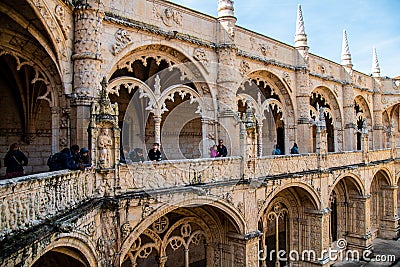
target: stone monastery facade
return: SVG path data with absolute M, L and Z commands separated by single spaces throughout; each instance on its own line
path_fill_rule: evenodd
M 335 262 L 326 252 L 331 247 L 340 252 L 373 250 L 375 238 L 395 239 L 399 237 L 399 227 L 400 88 L 398 80 L 381 77 L 376 50 L 373 54 L 372 76 L 353 70 L 349 42 L 344 31 L 341 62 L 337 63 L 310 53 L 301 8 L 298 7 L 294 45 L 288 45 L 237 26 L 232 0 L 218 0 L 218 19 L 166 1 L 156 0 L 115 1 L 107 0 L 16 0 L 0 2 L 0 151 L 2 159 L 11 143 L 18 142 L 29 158 L 26 176 L 0 181 L 0 266 L 160 266 L 329 266 Z M 93 168 L 82 171 L 47 172 L 46 162 L 49 155 L 74 144 L 90 148 Z M 148 151 L 154 142 L 160 143 L 163 159 L 159 162 L 131 162 L 129 152 L 140 149 Z M 228 149 L 228 157 L 210 159 L 209 150 L 221 138 Z M 279 261 L 273 251 L 313 251 L 316 255 L 305 258 L 295 256 Z M 299 145 L 300 154 L 290 154 L 294 142 Z M 270 155 L 277 144 L 281 148 L 282 155 Z

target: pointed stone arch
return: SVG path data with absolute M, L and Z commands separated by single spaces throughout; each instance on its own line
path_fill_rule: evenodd
M 373 115 L 371 111 L 371 108 L 369 104 L 363 95 L 357 95 L 354 99 L 354 118 L 353 123 L 357 129 L 357 133 L 356 146 L 357 150 L 361 150 L 362 136 L 362 129 L 364 126 L 364 121 L 367 128 L 370 133 L 372 133 L 373 125 Z M 373 138 L 369 138 L 369 145 L 371 149 L 373 144 L 373 142 L 372 144 Z
M 180 51 L 170 46 L 152 43 L 140 46 L 129 51 L 124 48 L 124 56 L 120 55 L 111 68 L 110 80 L 125 79 L 129 77 L 135 79 L 135 83 L 125 83 L 121 80 L 118 90 L 121 94 L 110 96 L 111 100 L 120 104 L 119 122 L 121 129 L 127 122 L 123 120 L 127 107 L 128 109 L 137 89 L 142 90 L 138 84 L 139 80 L 147 85 L 147 91 L 140 91 L 140 99 L 148 98 L 150 103 L 145 103 L 146 130 L 141 130 L 137 142 L 127 142 L 135 145 L 130 145 L 123 141 L 128 152 L 138 148 L 148 150 L 152 143 L 165 143 L 170 142 L 173 135 L 180 137 L 173 140 L 175 142 L 162 147 L 163 158 L 171 159 L 198 158 L 208 155 L 210 144 L 215 142 L 216 125 L 215 120 L 216 102 L 213 98 L 213 94 L 202 70 L 185 55 Z M 160 131 L 164 126 L 172 124 L 167 119 L 174 111 L 177 107 L 186 111 L 180 112 L 177 118 L 181 124 L 170 127 L 169 131 Z M 129 91 L 119 89 L 125 86 Z
M 60 120 L 63 116 L 61 106 L 65 100 L 62 96 L 61 83 L 61 79 L 54 67 L 46 66 L 31 55 L 22 53 L 17 51 L 4 50 L 0 43 L 0 70 L 2 74 L 1 85 L 2 90 L 1 95 L 7 109 L 2 111 L 2 136 L 8 136 L 7 142 L 25 143 L 24 151 L 29 153 L 32 150 L 39 151 L 30 145 L 38 144 L 42 147 L 40 151 L 43 155 L 49 155 L 54 151 L 58 151 L 62 132 L 60 128 Z M 42 171 L 47 171 L 48 167 L 44 164 L 44 159 L 39 156 L 34 164 L 26 168 L 26 173 Z
M 296 185 L 291 185 L 284 188 L 277 189 L 273 196 L 266 199 L 266 202 L 259 212 L 258 221 L 258 225 L 259 229 L 263 234 L 260 239 L 260 247 L 265 254 L 267 260 L 262 260 L 262 266 L 266 266 L 266 261 L 273 261 L 277 264 L 278 263 L 271 253 L 271 250 L 277 251 L 277 249 L 286 251 L 286 256 L 291 250 L 300 251 L 303 249 L 319 249 L 315 241 L 324 242 L 321 235 L 322 231 L 322 220 L 319 208 L 319 204 L 310 193 L 310 187 L 301 183 L 296 183 Z M 295 259 L 293 263 L 299 263 L 300 259 Z M 314 228 L 306 227 L 312 224 Z
M 87 236 L 77 233 L 72 233 L 68 234 L 56 234 L 56 240 L 51 242 L 49 246 L 46 242 L 42 250 L 39 250 L 37 255 L 32 259 L 29 266 L 36 266 L 35 263 L 39 261 L 41 258 L 45 257 L 47 253 L 52 252 L 56 252 L 74 258 L 78 262 L 82 262 L 83 266 L 94 267 L 98 267 L 98 256 L 96 250 L 94 246 L 86 237 Z
M 330 242 L 337 241 L 342 238 L 346 239 L 349 248 L 356 247 L 370 248 L 372 240 L 369 234 L 369 219 L 367 210 L 370 199 L 370 196 L 365 193 L 365 189 L 360 177 L 351 173 L 346 173 L 339 176 L 330 187 L 329 194 L 329 207 L 331 211 L 330 216 Z M 349 235 L 355 236 L 355 238 L 347 239 Z M 369 235 L 367 239 L 360 237 Z
M 318 86 L 311 92 L 310 99 L 310 105 L 316 110 L 316 106 L 323 107 L 324 109 L 326 123 L 328 138 L 328 151 L 332 152 L 343 149 L 343 115 L 341 111 L 341 107 L 337 98 L 331 89 L 327 87 L 323 86 Z M 310 111 L 310 115 L 312 115 L 311 110 Z
M 156 250 L 160 259 L 168 260 L 168 252 L 169 244 L 174 251 L 184 246 L 187 249 L 192 241 L 198 245 L 200 240 L 204 238 L 206 247 L 205 257 L 209 260 L 222 260 L 220 248 L 226 238 L 230 238 L 225 225 L 221 220 L 228 220 L 232 226 L 229 231 L 237 231 L 237 234 L 244 236 L 244 221 L 235 209 L 224 203 L 219 201 L 212 201 L 208 198 L 200 197 L 200 198 L 172 204 L 164 205 L 160 207 L 133 229 L 129 233 L 122 244 L 120 254 L 121 252 L 120 265 L 129 258 L 131 262 L 135 262 L 141 252 L 144 259 L 152 253 L 153 248 Z M 127 221 L 122 227 L 125 229 L 130 229 Z M 151 237 L 151 241 L 142 236 L 144 235 Z M 238 218 L 241 225 L 236 225 Z M 160 225 L 163 229 L 158 229 Z M 236 218 L 230 216 L 233 214 Z M 177 229 L 181 230 L 177 233 Z M 169 250 L 170 254 L 173 251 Z
M 150 42 L 146 44 L 142 44 L 138 47 L 130 47 L 131 49 L 127 49 L 115 58 L 113 62 L 110 63 L 109 68 L 110 78 L 113 79 L 113 75 L 118 70 L 126 68 L 130 72 L 132 72 L 132 65 L 135 61 L 139 61 L 146 66 L 149 64 L 149 59 L 153 59 L 158 66 L 164 61 L 167 69 L 178 68 L 179 72 L 180 72 L 182 81 L 187 78 L 194 83 L 196 91 L 203 97 L 208 97 L 212 98 L 215 97 L 215 93 L 209 86 L 210 81 L 207 80 L 207 76 L 203 71 L 199 64 L 189 56 L 185 54 L 182 50 L 170 43 L 166 44 L 155 44 Z M 141 80 L 145 82 L 142 78 Z
M 387 168 L 382 168 L 375 172 L 369 186 L 369 192 L 371 196 L 370 205 L 370 217 L 371 231 L 374 236 L 385 238 L 393 238 L 397 236 L 398 225 L 397 227 L 398 218 L 396 216 L 398 209 L 397 205 L 398 199 L 397 186 L 394 182 L 391 176 L 391 172 Z
M 271 145 L 265 146 L 269 142 L 264 141 L 258 146 L 262 148 L 263 151 L 272 151 L 275 144 L 279 144 L 283 153 L 289 153 L 289 142 L 295 142 L 295 136 L 294 130 L 295 118 L 296 113 L 291 95 L 291 90 L 284 81 L 275 74 L 269 70 L 262 69 L 248 73 L 240 85 L 236 93 L 237 95 L 246 94 L 257 100 L 258 105 L 263 107 L 264 112 L 267 110 L 272 111 L 274 123 L 276 127 L 276 133 L 275 137 L 267 137 L 266 134 L 271 130 L 266 125 L 270 123 L 261 120 L 258 132 L 261 137 L 264 133 L 264 139 L 271 139 Z M 263 114 L 261 118 L 266 118 L 265 114 Z M 270 101 L 265 105 L 265 100 Z

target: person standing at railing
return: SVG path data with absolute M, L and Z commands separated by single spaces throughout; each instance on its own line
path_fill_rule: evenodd
M 297 143 L 294 143 L 293 147 L 291 149 L 291 154 L 299 154 L 299 151 Z
M 23 176 L 24 174 L 24 170 L 23 166 L 26 166 L 28 163 L 28 159 L 25 154 L 21 151 L 19 146 L 17 143 L 13 143 L 5 156 L 4 161 L 6 168 L 6 173 L 4 177 L 6 179 Z
M 153 146 L 153 148 L 149 150 L 148 155 L 149 160 L 153 161 L 153 162 L 157 161 L 161 161 L 162 159 L 161 153 L 159 149 L 159 145 L 158 143 L 154 143 Z
M 281 155 L 281 151 L 279 145 L 277 144 L 276 143 L 275 148 L 272 152 L 272 155 Z
M 225 145 L 224 147 L 223 140 L 221 139 L 219 139 L 218 152 L 218 157 L 226 157 L 227 155 L 227 149 Z

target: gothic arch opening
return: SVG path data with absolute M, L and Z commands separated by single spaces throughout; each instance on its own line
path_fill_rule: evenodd
M 320 220 L 314 211 L 317 209 L 316 203 L 311 194 L 302 188 L 293 186 L 285 189 L 278 193 L 271 201 L 268 206 L 262 214 L 258 224 L 258 228 L 263 234 L 260 239 L 259 248 L 264 251 L 260 261 L 260 266 L 268 267 L 279 266 L 285 266 L 298 263 L 301 259 L 296 257 L 292 260 L 279 262 L 276 257 L 276 251 L 282 250 L 286 252 L 286 258 L 291 250 L 310 249 L 315 249 L 314 243 L 309 240 L 313 238 L 319 239 L 321 230 L 316 222 L 315 229 L 311 229 L 305 226 Z
M 62 100 L 61 95 L 62 81 L 60 75 L 61 54 L 56 50 L 66 42 L 55 43 L 55 36 L 60 32 L 56 30 L 52 32 L 47 31 L 46 25 L 33 4 L 23 0 L 17 0 L 10 2 L 0 2 L 0 30 L 2 37 L 0 41 L 0 119 L 2 123 L 0 130 L 0 146 L 4 149 L 0 150 L 0 158 L 3 158 L 11 143 L 19 143 L 23 152 L 28 156 L 29 162 L 25 169 L 25 175 L 49 170 L 45 162 L 50 154 L 59 149 L 59 140 L 69 140 L 68 136 L 53 123 L 58 124 L 60 113 L 58 109 Z
M 33 267 L 68 267 L 72 266 L 77 267 L 89 267 L 90 265 L 84 255 L 77 249 L 69 247 L 57 247 L 47 252 L 38 259 L 32 266 Z
M 394 106 L 393 106 L 390 113 L 392 115 L 390 116 L 391 120 L 389 123 L 385 124 L 386 128 L 386 139 L 388 140 L 386 143 L 386 147 L 390 147 L 389 140 L 390 140 L 390 136 L 392 133 L 395 138 L 395 146 L 398 147 L 400 146 L 400 105 L 398 104 Z M 393 133 L 389 132 L 393 130 Z
M 327 146 L 328 152 L 334 152 L 336 147 L 335 134 L 335 118 L 333 115 L 333 104 L 331 104 L 327 96 L 317 90 L 312 93 L 310 100 L 310 106 L 312 107 L 310 113 L 311 118 L 315 121 L 318 117 L 318 114 L 323 111 L 327 136 Z M 317 130 L 314 124 L 312 129 L 313 133 L 313 151 L 316 152 L 316 130 Z
M 330 216 L 330 243 L 346 237 L 349 233 L 359 234 L 363 234 L 363 226 L 365 223 L 365 200 L 361 188 L 355 178 L 350 176 L 347 176 L 342 178 L 337 182 L 330 195 L 330 207 L 331 211 Z
M 250 73 L 242 83 L 236 95 L 248 94 L 252 99 L 256 100 L 260 113 L 257 119 L 257 127 L 255 131 L 261 141 L 256 142 L 261 146 L 262 155 L 270 155 L 276 145 L 278 145 L 282 154 L 287 154 L 289 149 L 288 140 L 294 141 L 294 133 L 289 126 L 294 125 L 294 111 L 289 92 L 282 81 L 275 75 L 269 72 L 262 70 Z M 245 111 L 243 107 L 238 106 L 239 112 L 244 113 Z
M 41 155 L 50 155 L 52 151 L 53 140 L 52 123 L 52 116 L 54 116 L 51 111 L 53 102 L 49 87 L 51 86 L 46 78 L 34 63 L 28 61 L 16 55 L 9 54 L 0 50 L 0 120 L 3 122 L 0 130 L 0 145 L 6 148 L 2 153 L 6 153 L 11 143 L 17 143 L 21 144 L 21 149 L 29 158 L 29 164 L 25 169 L 26 174 L 49 170 L 45 163 L 47 156 Z M 36 146 L 40 146 L 41 150 L 38 155 Z
M 117 64 L 117 68 L 109 78 L 113 87 L 109 89 L 111 102 L 117 102 L 119 106 L 119 125 L 123 129 L 122 136 L 123 156 L 127 159 L 139 149 L 146 151 L 150 149 L 154 142 L 161 143 L 161 150 L 164 159 L 198 158 L 203 156 L 204 147 L 203 140 L 203 133 L 209 129 L 206 124 L 202 122 L 201 110 L 199 106 L 200 98 L 205 96 L 210 97 L 210 92 L 199 72 L 184 55 L 171 48 L 159 45 L 153 45 L 142 48 L 138 48 Z M 130 78 L 138 82 L 133 84 L 125 81 Z
M 357 131 L 356 136 L 356 149 L 361 151 L 362 147 L 361 148 L 362 141 L 362 132 L 368 130 L 368 133 L 372 128 L 372 116 L 369 105 L 364 97 L 360 95 L 358 95 L 354 100 L 354 123 Z M 372 148 L 372 144 L 373 138 L 368 139 L 370 140 L 369 147 Z
M 204 266 L 228 266 L 233 263 L 232 259 L 236 258 L 244 262 L 245 258 L 245 241 L 240 238 L 238 227 L 230 216 L 218 208 L 207 205 L 200 206 L 184 207 L 175 209 L 159 217 L 150 224 L 135 240 L 127 253 L 122 260 L 122 266 L 147 266 L 151 267 L 166 266 L 193 266 L 197 267 Z M 127 237 L 130 232 L 123 232 L 123 240 Z

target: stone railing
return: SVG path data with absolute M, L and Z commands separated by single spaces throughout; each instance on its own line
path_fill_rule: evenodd
M 143 191 L 185 187 L 191 185 L 221 183 L 235 181 L 243 178 L 255 178 L 304 172 L 363 163 L 363 154 L 359 151 L 352 152 L 330 153 L 326 155 L 308 154 L 276 156 L 271 156 L 251 159 L 245 163 L 238 157 L 210 159 L 179 160 L 165 161 L 155 163 L 149 162 L 121 165 L 116 172 L 116 180 L 113 172 L 99 173 L 90 170 L 84 171 L 64 171 L 50 172 L 0 181 L 0 241 L 16 232 L 23 231 L 33 226 L 38 225 L 55 216 L 69 211 L 90 200 L 103 195 L 102 189 L 115 186 L 116 192 L 111 187 L 109 195 Z M 369 151 L 369 162 L 374 161 L 390 159 L 392 154 L 390 149 Z M 400 154 L 400 149 L 396 149 L 395 153 Z
M 10 179 L 0 180 L 0 206 L 0 240 L 12 233 L 25 230 L 29 228 L 42 223 L 47 219 L 59 214 L 73 209 L 82 203 L 94 197 L 95 192 L 94 188 L 95 182 L 95 176 L 93 172 L 89 171 L 65 171 L 49 172 Z
M 228 158 L 204 159 L 163 161 L 155 163 L 151 162 L 144 162 L 143 164 L 135 163 L 121 166 L 119 183 L 120 183 L 121 192 L 136 190 L 142 190 L 177 187 L 191 185 L 189 184 L 209 183 L 240 179 L 240 173 L 241 157 L 230 157 Z
M 352 165 L 363 163 L 363 155 L 361 151 L 351 151 L 347 152 L 342 152 L 328 153 L 325 158 L 324 156 L 322 162 L 321 167 L 325 169 L 343 166 L 347 166 Z
M 271 176 L 288 173 L 295 173 L 305 171 L 318 169 L 318 160 L 316 154 L 303 154 L 299 155 L 272 156 L 251 159 L 248 165 L 248 170 L 251 174 L 250 175 L 254 177 Z
M 372 162 L 386 159 L 390 159 L 392 157 L 391 150 L 392 149 L 381 149 L 379 150 L 369 151 L 368 156 L 369 161 Z

